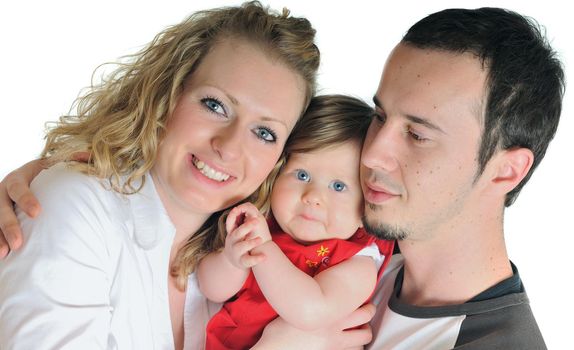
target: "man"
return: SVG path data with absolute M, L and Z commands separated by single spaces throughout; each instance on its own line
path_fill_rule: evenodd
M 378 311 L 371 323 L 374 336 L 371 349 L 414 349 L 480 348 L 542 349 L 546 347 L 533 316 L 517 269 L 509 261 L 503 237 L 503 209 L 512 203 L 542 158 L 558 124 L 564 87 L 562 67 L 535 24 L 515 13 L 498 9 L 458 10 L 436 12 L 415 24 L 391 53 L 374 99 L 378 117 L 373 121 L 363 147 L 362 162 L 362 183 L 366 201 L 365 224 L 374 235 L 390 239 L 398 239 L 401 255 L 395 255 L 374 296 Z M 337 348 L 368 342 L 368 331 L 302 333 L 279 321 L 267 328 L 262 348 L 323 348 Z M 341 329 L 360 324 L 373 308 L 366 306 L 337 327 Z
M 451 9 L 432 14 L 412 26 L 390 55 L 374 100 L 378 117 L 371 124 L 362 152 L 362 184 L 366 202 L 364 223 L 370 232 L 381 238 L 398 240 L 402 256 L 395 256 L 374 301 L 379 307 L 372 324 L 376 336 L 371 348 L 413 349 L 418 348 L 444 349 L 462 347 L 482 348 L 542 349 L 545 345 L 528 303 L 528 299 L 516 268 L 509 260 L 504 242 L 503 223 L 504 207 L 512 204 L 542 158 L 557 129 L 564 87 L 562 67 L 535 24 L 518 14 L 500 9 L 484 8 L 476 10 Z
M 374 100 L 378 116 L 373 120 L 363 146 L 361 180 L 366 202 L 364 224 L 371 233 L 384 239 L 397 239 L 401 253 L 394 256 L 374 296 L 377 311 L 371 323 L 374 339 L 368 347 L 372 349 L 546 349 L 545 344 L 532 313 L 518 271 L 508 258 L 503 235 L 504 207 L 511 205 L 543 157 L 558 125 L 564 88 L 564 77 L 561 65 L 533 22 L 515 13 L 501 9 L 483 8 L 475 10 L 451 9 L 432 14 L 412 26 L 390 55 Z M 368 334 L 363 330 L 322 334 L 301 334 L 278 321 L 277 326 L 266 331 L 285 342 L 295 337 L 309 348 L 336 348 L 367 342 Z M 349 317 L 355 320 L 366 317 L 358 312 Z

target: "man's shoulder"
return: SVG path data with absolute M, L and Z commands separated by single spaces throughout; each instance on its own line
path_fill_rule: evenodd
M 378 305 L 376 314 L 371 323 L 374 335 L 374 340 L 369 349 L 400 349 L 423 348 L 449 349 L 453 348 L 468 349 L 504 348 L 521 349 L 546 349 L 543 338 L 533 315 L 525 292 L 507 294 L 485 300 L 454 305 L 427 307 L 421 307 L 402 303 L 396 296 L 400 288 L 401 276 L 400 272 L 404 262 L 402 255 L 394 255 L 377 288 L 373 301 Z
M 468 349 L 500 348 L 541 349 L 547 349 L 531 309 L 525 292 L 510 294 L 496 298 L 476 303 L 479 310 L 468 312 L 461 325 L 455 348 Z

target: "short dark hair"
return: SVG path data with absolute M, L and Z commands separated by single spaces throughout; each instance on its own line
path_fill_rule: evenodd
M 404 36 L 401 43 L 424 49 L 444 50 L 461 53 L 473 53 L 487 70 L 487 93 L 482 137 L 478 156 L 479 168 L 477 176 L 483 172 L 488 162 L 497 149 L 528 148 L 534 153 L 534 160 L 531 169 L 521 182 L 506 196 L 505 206 L 511 205 L 544 156 L 549 143 L 554 136 L 559 122 L 565 85 L 563 68 L 555 52 L 550 46 L 537 22 L 532 19 L 505 9 L 495 8 L 481 8 L 477 9 L 448 9 L 430 15 L 413 25 Z

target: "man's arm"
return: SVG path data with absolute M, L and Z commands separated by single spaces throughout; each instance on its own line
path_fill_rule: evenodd
M 46 166 L 46 161 L 42 159 L 38 159 L 27 163 L 9 174 L 0 182 L 0 259 L 4 258 L 10 250 L 18 250 L 22 244 L 22 232 L 13 206 L 13 202 L 30 217 L 35 217 L 40 213 L 41 209 L 40 204 L 29 188 L 31 182 Z

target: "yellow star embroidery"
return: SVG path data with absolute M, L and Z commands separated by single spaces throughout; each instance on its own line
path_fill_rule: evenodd
M 324 255 L 329 253 L 329 251 L 328 247 L 325 247 L 321 245 L 320 249 L 317 250 L 317 255 L 320 256 L 324 256 Z

